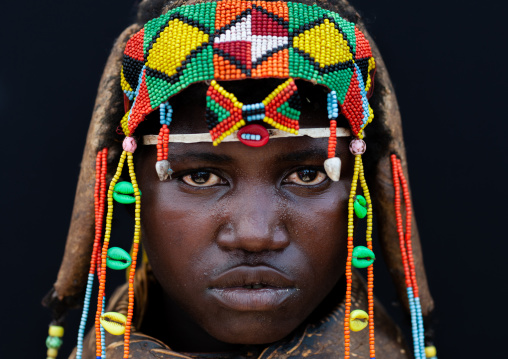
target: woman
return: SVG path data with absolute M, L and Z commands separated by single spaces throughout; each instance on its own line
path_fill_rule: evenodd
M 95 175 L 91 167 L 83 167 L 66 253 L 58 281 L 48 303 L 53 306 L 57 321 L 62 317 L 63 303 L 74 301 L 85 280 L 84 268 L 90 267 L 82 326 L 75 356 L 146 357 L 148 352 L 159 357 L 291 357 L 315 356 L 404 357 L 408 355 L 393 324 L 373 298 L 372 247 L 371 243 L 372 207 L 364 176 L 377 170 L 376 193 L 384 247 L 400 288 L 408 291 L 407 305 L 412 311 L 415 357 L 436 356 L 430 345 L 424 354 L 422 314 L 429 315 L 432 308 L 421 260 L 417 235 L 412 234 L 409 194 L 399 156 L 403 156 L 397 108 L 381 60 L 359 29 L 355 12 L 344 2 L 331 6 L 335 12 L 298 3 L 226 1 L 167 5 L 142 2 L 139 19 L 146 26 L 132 25 L 118 40 L 105 71 L 85 153 L 85 163 L 97 159 Z M 134 205 L 135 232 L 132 255 L 109 246 L 113 201 Z M 117 269 L 129 266 L 129 285 L 116 293 L 102 314 L 107 267 Z M 99 288 L 96 330 L 82 345 L 93 275 L 98 270 Z M 378 124 L 367 127 L 374 115 L 366 100 L 372 91 L 376 61 L 379 80 L 374 110 Z M 121 161 L 111 183 L 105 211 L 105 163 L 116 162 Z M 400 213 L 399 179 L 408 207 L 405 237 L 400 220 L 393 226 Z M 353 228 L 366 216 L 366 242 L 353 244 Z M 61 330 L 55 325 L 50 331 L 48 356 L 55 356 Z M 147 256 L 134 279 L 141 232 Z M 121 157 L 111 135 L 117 125 L 125 137 Z M 370 165 L 363 171 L 364 128 L 369 138 Z M 350 267 L 368 268 L 366 288 Z M 73 255 L 77 246 L 93 254 L 91 263 Z M 386 187 L 385 175 L 393 168 L 395 190 Z M 90 186 L 92 176 L 97 178 L 94 211 Z M 125 94 L 125 117 L 120 109 L 119 83 Z M 96 234 L 93 246 L 89 226 L 93 222 L 92 211 L 95 215 Z M 104 211 L 106 215 L 104 244 L 100 244 Z M 119 337 L 103 336 L 103 328 Z M 400 262 L 399 239 L 404 250 Z M 119 183 L 122 175 L 129 183 Z

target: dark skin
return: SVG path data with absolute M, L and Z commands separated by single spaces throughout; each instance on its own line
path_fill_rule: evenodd
M 143 148 L 138 155 L 136 171 L 142 192 L 142 219 L 143 241 L 153 272 L 163 291 L 162 307 L 149 332 L 179 352 L 236 351 L 239 345 L 264 345 L 282 339 L 311 318 L 311 314 L 322 307 L 330 295 L 337 292 L 337 283 L 344 273 L 346 253 L 347 203 L 352 175 L 352 157 L 348 151 L 349 138 L 338 138 L 337 152 L 342 161 L 341 181 L 333 182 L 324 174 L 323 163 L 327 156 L 327 139 L 295 138 L 271 139 L 264 147 L 252 148 L 238 142 L 223 143 L 216 147 L 209 143 L 169 144 L 171 168 L 175 171 L 171 180 L 160 182 L 155 171 L 156 146 Z M 172 99 L 174 118 L 171 128 L 172 133 L 207 133 L 204 117 L 204 87 L 194 87 Z M 302 128 L 328 126 L 324 91 L 320 87 L 298 82 L 303 107 L 300 122 Z M 245 103 L 259 102 L 273 90 L 278 82 L 257 80 L 222 85 Z M 257 300 L 257 293 L 264 293 L 263 298 L 276 297 L 276 301 Z

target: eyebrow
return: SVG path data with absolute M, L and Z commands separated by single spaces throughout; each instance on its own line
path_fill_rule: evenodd
M 231 163 L 234 161 L 232 157 L 227 155 L 217 154 L 212 153 L 208 152 L 188 152 L 184 154 L 171 155 L 171 161 L 179 162 L 194 161 L 210 162 L 217 163 Z
M 327 158 L 326 151 L 324 150 L 308 149 L 285 154 L 279 155 L 276 160 L 282 162 L 300 162 L 308 160 L 317 160 L 322 161 Z

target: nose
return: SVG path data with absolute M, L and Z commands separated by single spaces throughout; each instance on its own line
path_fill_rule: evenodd
M 223 248 L 231 250 L 234 249 L 250 252 L 257 252 L 281 250 L 285 248 L 289 245 L 290 241 L 288 232 L 283 220 L 284 206 L 281 199 L 271 191 L 265 188 L 257 188 L 251 187 L 238 190 L 228 204 L 228 210 L 224 225 L 219 232 L 217 238 L 218 245 Z

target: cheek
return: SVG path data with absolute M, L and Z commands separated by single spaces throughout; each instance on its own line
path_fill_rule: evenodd
M 142 225 L 144 237 L 143 242 L 156 277 L 166 290 L 171 286 L 179 290 L 198 281 L 199 277 L 195 269 L 200 267 L 199 262 L 211 254 L 209 244 L 213 242 L 214 229 L 217 225 L 217 221 L 211 213 L 213 209 L 207 205 L 207 201 L 203 201 L 196 197 L 189 196 L 172 190 L 173 185 L 166 182 L 150 186 L 143 191 L 144 201 L 142 205 Z
M 329 193 L 316 200 L 310 201 L 304 206 L 293 205 L 290 227 L 296 239 L 295 243 L 305 255 L 314 273 L 315 280 L 321 283 L 326 282 L 328 291 L 333 286 L 345 270 L 347 233 L 347 207 L 348 197 L 342 190 Z

